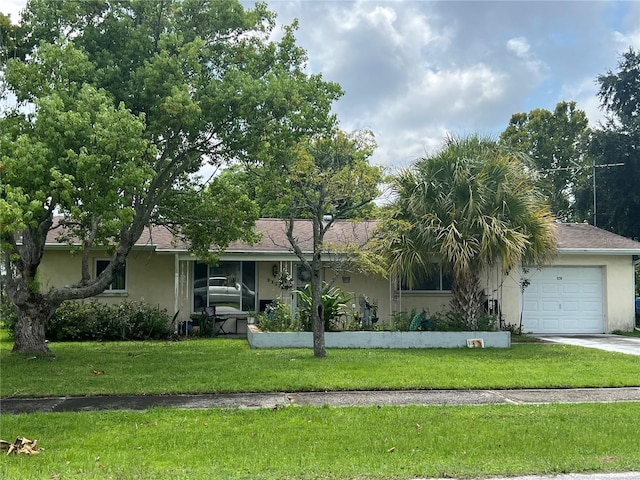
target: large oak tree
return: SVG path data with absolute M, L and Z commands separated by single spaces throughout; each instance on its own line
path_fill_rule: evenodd
M 164 224 L 191 242 L 192 251 L 206 256 L 212 243 L 221 251 L 233 238 L 251 239 L 251 226 L 258 213 L 247 196 L 223 183 L 204 184 L 197 175 L 205 165 L 217 167 L 232 160 L 250 162 L 256 159 L 277 158 L 303 138 L 331 128 L 335 120 L 330 113 L 332 102 L 342 94 L 339 86 L 304 72 L 306 55 L 294 40 L 295 25 L 285 29 L 279 41 L 271 40 L 276 19 L 262 3 L 247 11 L 235 0 L 159 0 L 101 0 L 82 2 L 63 0 L 31 0 L 22 15 L 19 28 L 11 30 L 13 50 L 2 60 L 2 89 L 16 99 L 14 108 L 4 110 L 0 118 L 0 188 L 1 242 L 8 295 L 19 311 L 14 351 L 47 354 L 43 327 L 63 300 L 89 297 L 104 291 L 142 232 L 151 223 Z M 76 284 L 45 290 L 37 281 L 47 235 L 60 226 L 58 239 L 72 243 L 83 264 Z M 89 250 L 105 247 L 111 254 L 109 266 L 96 276 L 89 269 Z

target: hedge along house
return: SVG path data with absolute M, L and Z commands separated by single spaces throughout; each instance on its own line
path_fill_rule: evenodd
M 260 219 L 254 228 L 263 235 L 255 245 L 234 243 L 221 255 L 219 265 L 206 265 L 195 258 L 162 227 L 153 227 L 145 232 L 129 255 L 124 268 L 114 279 L 109 289 L 97 297 L 101 302 L 119 303 L 125 300 L 144 301 L 167 311 L 181 322 L 202 313 L 205 306 L 216 306 L 217 314 L 229 317 L 223 326 L 224 331 L 245 334 L 246 320 L 275 300 L 287 303 L 294 314 L 296 310 L 296 288 L 304 286 L 308 280 L 287 240 L 285 221 L 273 219 Z M 487 268 L 482 276 L 487 304 L 495 307 L 505 325 L 521 325 L 524 332 L 544 334 L 580 334 L 632 330 L 634 326 L 634 265 L 640 259 L 640 243 L 585 224 L 557 224 L 556 234 L 558 251 L 553 263 L 540 269 L 521 267 L 503 275 L 498 268 Z M 332 246 L 364 245 L 373 233 L 375 222 L 357 222 L 338 220 L 326 234 L 323 276 L 327 280 L 335 277 L 335 284 L 351 294 L 353 312 L 363 316 L 366 302 L 376 306 L 380 324 L 390 323 L 395 313 L 427 310 L 432 313 L 448 309 L 451 296 L 449 279 L 442 269 L 426 275 L 410 290 L 394 279 L 341 270 L 343 254 L 331 253 Z M 55 242 L 55 229 L 50 235 L 42 262 L 40 275 L 42 288 L 75 283 L 80 276 L 80 258 L 70 254 L 70 246 Z M 313 241 L 310 221 L 297 220 L 294 234 L 305 255 L 311 256 Z M 93 275 L 98 274 L 108 261 L 106 251 L 95 250 L 92 255 Z

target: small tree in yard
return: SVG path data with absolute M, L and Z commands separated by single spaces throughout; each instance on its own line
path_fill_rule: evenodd
M 379 194 L 378 188 L 383 176 L 381 167 L 370 166 L 367 160 L 376 146 L 369 131 L 350 134 L 338 131 L 330 136 L 319 136 L 300 144 L 290 158 L 279 166 L 283 174 L 270 184 L 274 186 L 275 194 L 286 200 L 290 212 L 286 219 L 288 240 L 302 266 L 310 275 L 313 338 L 314 342 L 314 356 L 326 357 L 324 337 L 324 309 L 321 299 L 322 293 L 333 286 L 332 279 L 323 284 L 323 255 L 327 254 L 329 245 L 324 243 L 325 235 L 337 219 L 349 218 L 374 200 Z M 311 260 L 308 260 L 295 233 L 295 223 L 300 217 L 312 222 L 313 248 Z M 266 170 L 273 172 L 279 171 L 273 168 Z M 351 257 L 358 252 L 351 250 Z
M 339 86 L 303 72 L 306 55 L 295 43 L 292 27 L 286 28 L 280 42 L 269 41 L 275 18 L 262 3 L 247 11 L 236 1 L 166 0 L 162 2 L 108 0 L 93 2 L 30 0 L 18 28 L 3 29 L 1 38 L 10 38 L 11 51 L 3 49 L 0 92 L 10 92 L 16 105 L 0 114 L 0 236 L 7 293 L 18 311 L 14 351 L 48 354 L 43 328 L 62 301 L 91 297 L 105 290 L 145 228 L 151 224 L 165 225 L 188 242 L 193 252 L 211 259 L 234 239 L 253 240 L 252 227 L 259 211 L 244 193 L 226 182 L 203 183 L 197 175 L 204 164 L 215 168 L 232 160 L 247 161 L 278 156 L 304 138 L 332 128 L 335 119 L 329 114 L 332 102 L 342 94 Z M 82 262 L 77 284 L 44 289 L 37 279 L 47 237 L 70 243 Z M 109 265 L 95 277 L 89 269 L 89 251 L 105 247 L 110 256 Z M 212 243 L 217 250 L 209 254 Z

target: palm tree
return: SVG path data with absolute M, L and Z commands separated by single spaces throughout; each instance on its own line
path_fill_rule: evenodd
M 527 166 L 526 158 L 509 152 L 492 140 L 471 136 L 461 139 L 452 137 L 447 139 L 443 148 L 433 155 L 419 159 L 411 168 L 402 171 L 393 178 L 393 185 L 396 195 L 378 232 L 378 248 L 388 260 L 390 272 L 410 286 L 435 262 L 439 262 L 445 271 L 452 276 L 452 293 L 451 310 L 462 315 L 469 328 L 477 328 L 477 321 L 483 305 L 483 295 L 480 285 L 480 274 L 486 267 L 500 267 L 505 272 L 520 264 L 541 265 L 554 254 L 553 218 L 543 196 L 535 188 L 531 169 Z

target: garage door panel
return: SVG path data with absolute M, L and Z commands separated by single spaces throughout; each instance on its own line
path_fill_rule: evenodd
M 571 283 L 567 284 L 562 284 L 561 286 L 561 290 L 563 295 L 574 295 L 580 293 L 581 289 L 579 284 L 577 283 Z
M 540 321 L 541 328 L 547 330 L 551 330 L 558 329 L 561 324 L 561 319 L 558 317 L 548 316 L 543 319 L 541 323 Z
M 582 285 L 582 293 L 585 295 L 601 296 L 602 292 L 602 285 L 600 284 L 590 283 L 586 283 Z
M 604 329 L 602 269 L 598 267 L 548 267 L 532 273 L 530 277 L 530 284 L 524 292 L 523 305 L 523 331 L 537 333 L 602 333 Z
M 602 306 L 601 302 L 593 301 L 583 301 L 580 306 L 581 310 L 585 313 L 596 314 L 601 314 L 602 312 Z
M 575 300 L 575 301 L 568 300 L 563 302 L 562 307 L 563 307 L 563 311 L 568 312 L 579 312 L 581 307 L 581 305 L 579 301 Z

